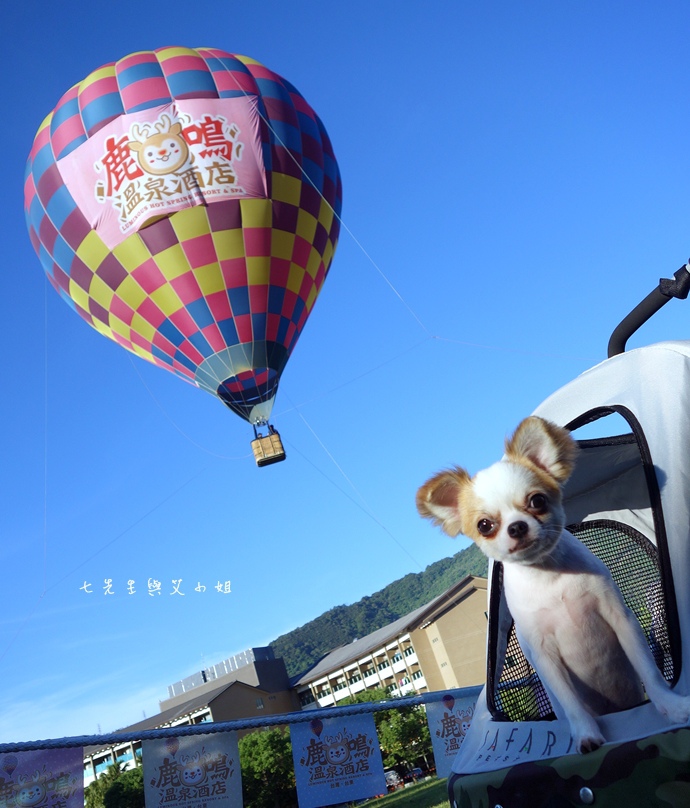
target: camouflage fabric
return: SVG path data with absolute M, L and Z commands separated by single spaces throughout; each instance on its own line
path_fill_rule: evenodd
M 563 808 L 574 806 L 593 805 L 599 808 L 686 808 L 690 805 L 690 728 L 682 728 L 635 741 L 606 746 L 586 755 L 569 755 L 542 761 L 527 762 L 496 771 L 468 775 L 452 774 L 448 780 L 450 802 L 458 808 Z

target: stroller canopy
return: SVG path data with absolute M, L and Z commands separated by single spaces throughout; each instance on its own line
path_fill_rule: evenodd
M 607 563 L 630 608 L 637 614 L 656 660 L 666 679 L 682 693 L 690 693 L 690 342 L 674 340 L 618 354 L 587 371 L 548 398 L 534 413 L 572 430 L 581 447 L 578 464 L 563 494 L 569 529 Z M 454 773 L 469 774 L 572 753 L 568 722 L 556 719 L 537 675 L 522 656 L 502 592 L 502 565 L 492 563 L 490 577 L 487 683 L 479 698 L 471 726 L 453 766 Z M 599 722 L 608 743 L 641 738 L 670 726 L 651 704 L 645 703 L 630 710 L 601 717 Z

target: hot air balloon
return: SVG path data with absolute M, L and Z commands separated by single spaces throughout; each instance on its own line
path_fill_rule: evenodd
M 16 768 L 18 764 L 18 758 L 14 755 L 7 755 L 3 758 L 2 769 L 11 777 Z
M 70 89 L 40 126 L 28 159 L 25 186 L 25 212 L 31 240 L 50 281 L 62 298 L 95 329 L 133 353 L 211 393 L 255 428 L 254 453 L 259 466 L 285 458 L 282 442 L 268 421 L 281 376 L 329 270 L 338 239 L 342 196 L 340 174 L 328 135 L 318 116 L 290 83 L 252 59 L 209 48 L 169 47 L 132 54 L 98 69 Z

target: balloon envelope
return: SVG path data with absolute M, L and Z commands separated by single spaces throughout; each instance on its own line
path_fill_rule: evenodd
M 51 284 L 76 312 L 94 328 L 132 352 L 214 394 L 238 414 L 254 424 L 267 422 L 281 375 L 327 275 L 337 242 L 342 195 L 340 174 L 327 133 L 317 115 L 291 84 L 250 58 L 213 49 L 172 47 L 136 53 L 100 68 L 69 90 L 39 128 L 28 160 L 25 185 L 25 210 L 30 236 Z
M 18 764 L 18 758 L 14 755 L 6 755 L 3 759 L 2 769 L 11 777 L 16 768 Z

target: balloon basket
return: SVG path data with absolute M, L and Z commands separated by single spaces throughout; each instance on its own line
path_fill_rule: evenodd
M 268 425 L 268 435 L 262 435 L 258 433 L 255 426 L 255 439 L 251 441 L 252 449 L 257 466 L 261 467 L 285 460 L 286 456 L 284 448 L 279 434 L 273 427 Z

